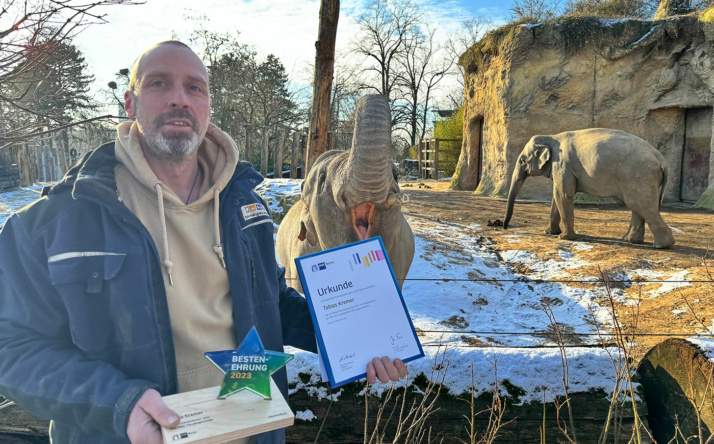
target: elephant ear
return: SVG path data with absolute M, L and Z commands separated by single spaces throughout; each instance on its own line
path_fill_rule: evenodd
M 306 207 L 304 208 L 300 218 L 300 231 L 297 238 L 301 241 L 307 240 L 310 246 L 315 246 L 317 242 L 316 231 L 310 214 Z
M 549 146 L 540 144 L 535 144 L 535 148 L 538 156 L 539 169 L 543 169 L 548 162 L 550 161 L 551 155 Z

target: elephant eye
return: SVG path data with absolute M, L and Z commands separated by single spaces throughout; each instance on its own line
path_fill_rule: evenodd
M 318 178 L 318 189 L 321 193 L 323 191 L 326 178 L 326 174 L 325 171 L 320 171 Z
M 524 158 L 523 157 L 519 157 L 519 162 L 520 164 L 524 164 L 526 163 Z

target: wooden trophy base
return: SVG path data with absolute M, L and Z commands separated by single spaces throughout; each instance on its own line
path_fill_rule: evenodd
M 179 443 L 214 444 L 222 443 L 293 425 L 295 417 L 274 381 L 270 377 L 272 400 L 267 400 L 247 390 L 243 390 L 224 399 L 217 399 L 221 386 L 214 387 L 163 397 L 164 403 L 181 417 L 181 424 L 175 429 L 162 428 L 164 443 L 169 444 Z

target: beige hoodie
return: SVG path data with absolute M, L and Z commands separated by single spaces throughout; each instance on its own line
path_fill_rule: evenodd
M 233 309 L 227 272 L 222 263 L 222 252 L 220 248 L 220 228 L 218 220 L 218 193 L 226 186 L 233 174 L 238 160 L 238 150 L 233 140 L 213 124 L 209 124 L 206 136 L 198 151 L 198 161 L 204 178 L 200 188 L 200 198 L 186 206 L 172 190 L 158 180 L 145 159 L 139 142 L 137 125 L 130 121 L 117 126 L 115 153 L 118 162 L 115 173 L 120 200 L 134 213 L 150 233 L 160 255 L 170 314 L 177 364 L 179 391 L 184 392 L 219 385 L 224 375 L 203 356 L 208 351 L 235 349 L 237 345 L 234 330 Z

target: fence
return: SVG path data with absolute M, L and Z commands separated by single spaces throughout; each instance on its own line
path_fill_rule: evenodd
M 253 125 L 247 125 L 241 140 L 237 140 L 239 145 L 243 147 L 242 153 L 242 159 L 250 163 L 260 172 L 263 177 L 280 177 L 301 178 L 304 165 L 304 157 L 307 140 L 307 135 L 299 131 L 284 127 L 261 127 Z M 275 171 L 281 171 L 277 176 Z
M 438 180 L 441 172 L 445 172 L 447 177 L 453 174 L 458 158 L 458 153 L 460 150 L 460 144 L 462 139 L 438 139 L 425 139 L 421 141 L 418 149 L 419 171 L 419 176 L 423 179 L 432 178 Z M 445 143 L 452 143 L 459 142 L 458 150 L 455 150 L 451 147 L 445 148 L 440 144 Z M 454 150 L 456 153 L 454 157 Z
M 28 186 L 37 182 L 51 182 L 60 180 L 67 171 L 81 156 L 103 144 L 114 140 L 116 136 L 115 128 L 98 125 L 94 127 L 57 132 L 47 136 L 16 144 L 0 150 L 0 167 L 16 165 L 19 170 L 21 186 Z M 241 152 L 241 159 L 250 162 L 260 170 L 264 177 L 273 177 L 275 170 L 283 171 L 281 177 L 297 178 L 302 177 L 307 136 L 298 131 L 294 131 L 287 128 L 278 128 L 247 126 L 246 132 L 235 138 Z M 1 185 L 0 190 L 10 188 Z
M 62 131 L 43 137 L 16 144 L 0 150 L 0 166 L 17 165 L 20 175 L 20 186 L 28 186 L 36 182 L 47 182 L 58 181 L 77 160 L 84 154 L 107 142 L 115 139 L 115 129 L 97 126 L 90 129 Z

